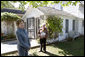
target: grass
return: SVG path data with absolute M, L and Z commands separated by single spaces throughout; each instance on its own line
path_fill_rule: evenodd
M 53 44 L 47 46 L 47 50 L 48 52 L 47 53 L 39 52 L 38 53 L 39 49 L 40 48 L 33 49 L 29 51 L 33 56 L 84 56 L 84 37 L 79 37 L 79 38 L 73 41 L 61 42 L 57 42 Z
M 62 42 L 57 42 L 53 44 L 49 45 L 46 46 L 47 52 L 48 53 L 39 52 L 39 49 L 41 48 L 35 48 L 30 50 L 29 52 L 31 55 L 32 56 L 84 56 L 84 37 L 80 37 L 72 41 Z M 17 56 L 16 55 L 17 54 L 18 55 L 16 52 L 15 55 L 13 54 L 13 56 Z M 7 56 L 9 56 L 8 54 Z M 5 54 L 5 56 L 6 56 L 6 55 Z

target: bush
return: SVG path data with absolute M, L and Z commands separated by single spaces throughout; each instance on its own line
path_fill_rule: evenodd
M 17 37 L 13 34 L 6 34 L 8 35 L 2 37 L 5 39 L 13 39 Z
M 4 12 L 2 13 L 1 14 L 1 21 L 16 21 L 17 19 L 21 19 L 20 18 L 17 14 L 5 12 Z
M 1 33 L 1 40 L 3 40 L 3 33 Z
M 70 37 L 69 37 L 64 40 L 71 41 L 74 39 Z
M 48 30 L 49 36 L 49 38 L 57 38 L 58 37 L 58 33 L 62 32 L 63 24 L 62 26 L 63 19 L 62 19 L 59 17 L 52 15 L 54 16 L 50 15 L 52 16 L 48 16 L 46 20 L 46 26 Z

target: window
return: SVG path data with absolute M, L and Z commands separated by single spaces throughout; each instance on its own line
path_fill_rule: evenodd
M 30 18 L 27 18 L 27 30 L 29 38 L 35 38 L 35 31 L 36 33 L 35 27 L 36 21 L 35 23 L 36 19 L 35 21 L 34 17 Z
M 65 32 L 68 33 L 69 25 L 69 21 L 70 20 L 66 19 L 65 26 L 66 29 Z
M 84 27 L 84 19 L 82 22 L 82 26 Z
M 38 28 L 40 28 L 40 19 L 38 19 Z
M 75 29 L 75 20 L 73 20 L 73 32 Z
M 61 10 L 63 10 L 63 7 L 61 5 Z

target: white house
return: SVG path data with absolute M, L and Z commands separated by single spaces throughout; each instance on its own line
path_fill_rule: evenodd
M 58 35 L 60 36 L 56 39 L 60 41 L 63 40 L 69 36 L 69 32 L 71 34 L 74 34 L 72 32 L 75 32 L 74 35 L 80 36 L 78 35 L 84 35 L 84 4 L 79 4 L 81 5 L 78 4 L 77 6 L 73 6 L 65 7 L 66 8 L 62 7 L 60 6 L 62 5 L 58 4 L 59 8 L 57 7 L 58 8 L 55 7 L 56 5 L 52 7 L 44 7 L 32 8 L 28 8 L 26 12 L 22 18 L 25 22 L 27 31 L 29 32 L 29 37 L 32 38 L 36 38 L 37 36 L 37 31 L 40 27 L 40 24 L 43 23 L 46 18 L 47 15 L 55 15 L 60 17 L 63 18 L 63 26 L 62 30 L 63 32 Z M 75 37 L 73 35 L 71 36 Z M 68 8 L 67 10 L 65 9 Z M 75 15 L 73 14 L 76 13 Z M 71 7 L 71 11 L 70 9 Z
M 5 21 L 1 21 L 1 33 L 4 33 L 4 35 L 10 34 L 14 34 L 15 36 L 17 27 L 16 25 L 16 21 L 12 22 L 11 23 L 10 21 L 8 25 Z M 1 13 L 5 12 L 17 14 L 18 16 L 22 17 L 25 12 L 24 10 L 24 12 L 20 10 L 13 9 L 9 8 L 3 8 L 2 10 L 1 8 Z

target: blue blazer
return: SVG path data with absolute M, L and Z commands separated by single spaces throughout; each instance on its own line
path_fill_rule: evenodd
M 31 45 L 30 46 L 30 41 L 29 40 L 27 31 L 24 29 L 18 28 L 16 32 L 16 37 L 17 35 L 16 39 L 17 37 L 17 43 L 19 47 L 23 47 L 24 49 L 29 50 Z

